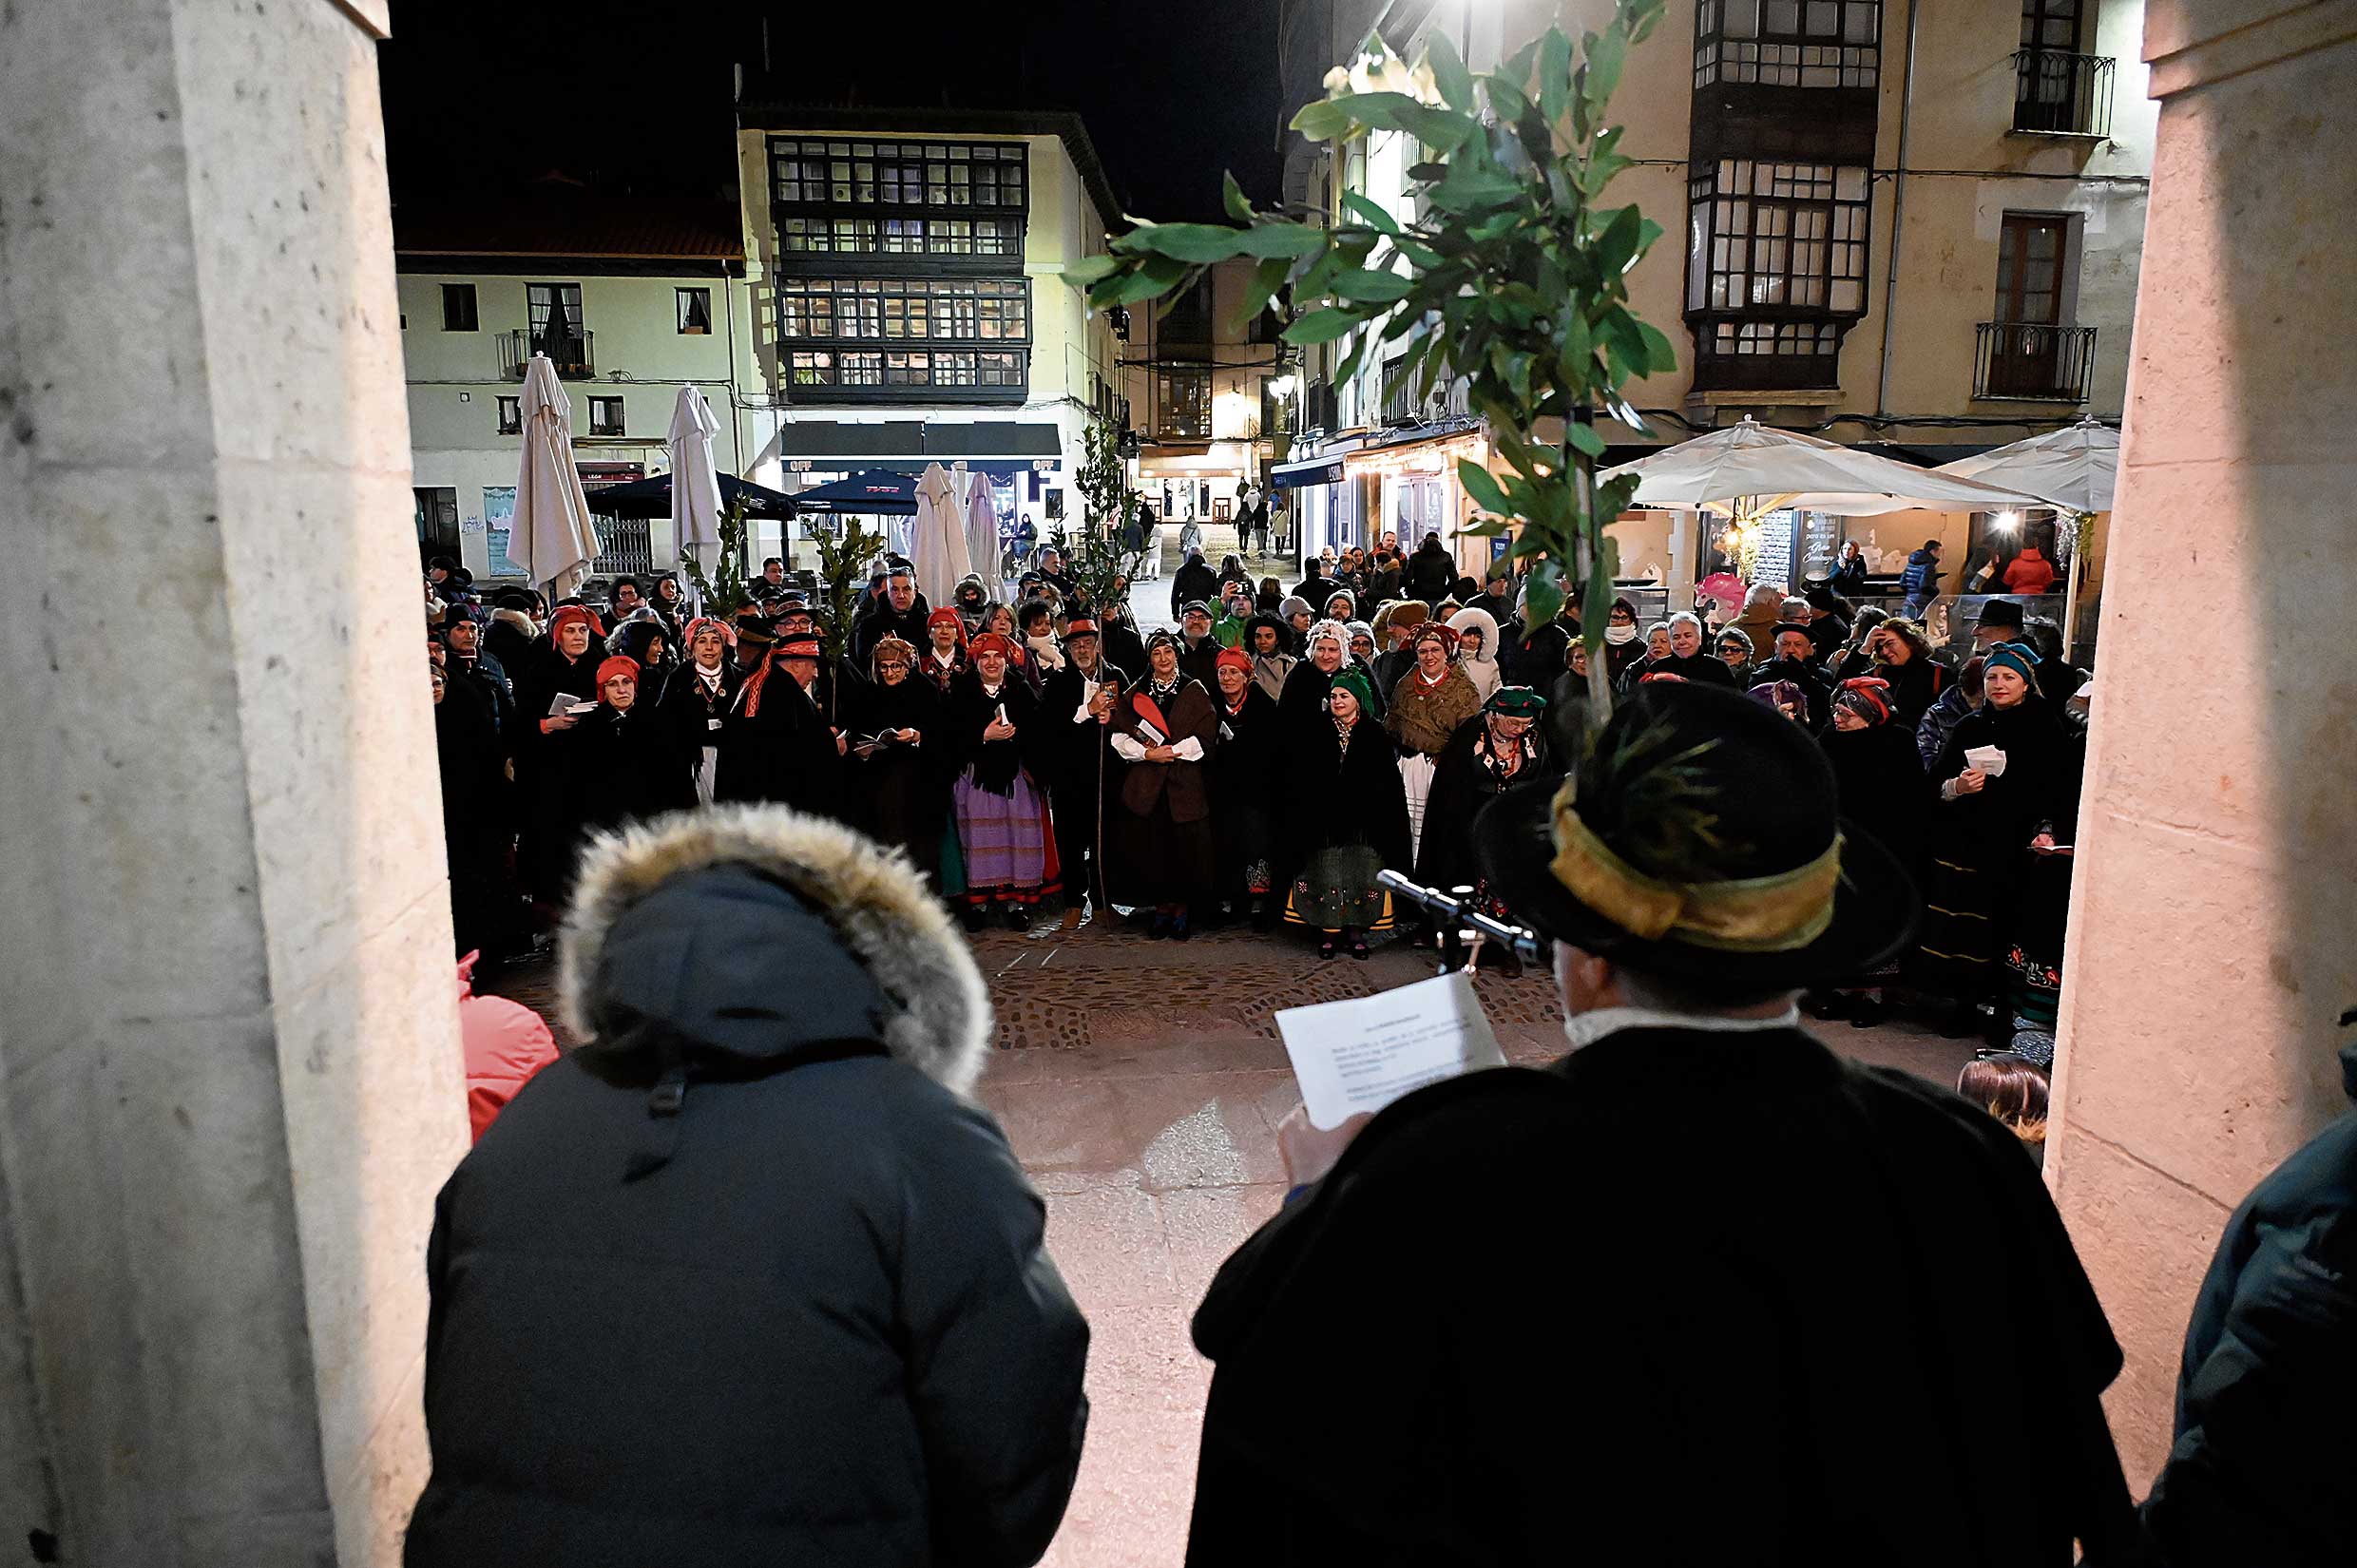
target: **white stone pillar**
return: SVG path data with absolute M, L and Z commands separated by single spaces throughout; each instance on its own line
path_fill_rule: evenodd
M 0 618 L 0 1537 L 16 1561 L 31 1530 L 56 1536 L 66 1563 L 154 1568 L 390 1563 L 424 1471 L 419 1388 L 426 1310 L 422 1259 L 434 1192 L 467 1144 L 444 874 L 375 62 L 382 3 L 20 0 L 0 9 L 0 521 L 10 588 Z
M 2129 1358 L 2110 1410 L 2132 1483 L 2147 1485 L 2167 1452 L 2179 1349 L 2192 1298 L 2228 1214 L 2265 1172 L 2345 1107 L 2334 1056 L 2337 1016 L 2357 994 L 2357 641 L 2347 631 L 2357 578 L 2349 518 L 2357 473 L 2357 254 L 2349 249 L 2348 213 L 2357 210 L 2357 10 L 2280 0 L 2153 0 L 2144 48 L 2161 107 L 2116 512 L 2105 581 L 2099 687 L 2080 824 L 2049 1182 Z

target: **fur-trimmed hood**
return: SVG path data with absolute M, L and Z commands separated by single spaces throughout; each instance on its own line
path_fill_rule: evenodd
M 769 804 L 672 813 L 600 836 L 587 847 L 562 938 L 559 998 L 562 1021 L 586 1050 L 629 1050 L 629 1040 L 600 1041 L 601 1025 L 621 1018 L 650 1019 L 719 1056 L 786 1064 L 808 1050 L 850 1040 L 871 1040 L 953 1092 L 967 1094 L 980 1074 L 993 1024 L 987 990 L 966 944 L 904 856 L 834 822 Z
M 543 635 L 543 628 L 529 614 L 522 610 L 510 608 L 500 608 L 493 611 L 490 618 L 493 623 L 510 626 L 521 633 L 528 640 L 535 640 Z

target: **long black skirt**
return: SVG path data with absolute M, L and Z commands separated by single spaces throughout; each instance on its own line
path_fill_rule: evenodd
M 1174 819 L 1166 796 L 1145 816 L 1119 808 L 1116 858 L 1107 874 L 1118 901 L 1132 906 L 1202 903 L 1208 900 L 1215 886 L 1215 844 L 1213 824 L 1208 817 L 1186 823 Z

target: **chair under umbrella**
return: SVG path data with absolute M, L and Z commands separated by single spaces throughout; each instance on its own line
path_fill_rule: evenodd
M 2087 517 L 2113 509 L 2119 449 L 2119 431 L 2089 417 L 2074 425 L 1941 466 L 1936 471 L 2023 489 L 2042 498 L 2041 503 L 2078 514 L 2082 528 Z M 2067 659 L 2074 645 L 2082 555 L 2075 547 L 2066 576 L 2063 619 L 2064 654 Z
M 536 354 L 529 362 L 520 395 L 524 438 L 508 555 L 531 583 L 544 584 L 551 601 L 572 596 L 588 574 L 600 547 L 574 457 L 569 400 L 547 355 Z

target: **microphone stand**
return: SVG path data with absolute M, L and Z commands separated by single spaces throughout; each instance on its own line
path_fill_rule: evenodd
M 1474 947 L 1481 940 L 1498 941 L 1526 964 L 1544 966 L 1552 962 L 1549 945 L 1536 931 L 1497 919 L 1472 907 L 1471 888 L 1461 888 L 1446 892 L 1418 883 L 1395 871 L 1385 870 L 1378 872 L 1377 882 L 1393 894 L 1415 905 L 1436 919 L 1441 930 L 1442 970 L 1446 973 L 1470 966 Z

